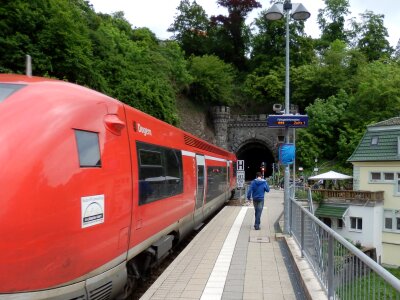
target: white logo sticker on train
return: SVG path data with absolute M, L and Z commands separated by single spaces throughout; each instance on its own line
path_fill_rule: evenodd
M 140 123 L 137 123 L 137 131 L 141 133 L 145 136 L 150 135 L 151 137 L 152 133 L 151 129 L 149 129 L 140 125 Z
M 93 196 L 81 197 L 81 202 L 82 224 L 82 228 L 89 227 L 98 224 L 104 223 L 105 216 L 105 212 L 104 195 L 95 195 Z

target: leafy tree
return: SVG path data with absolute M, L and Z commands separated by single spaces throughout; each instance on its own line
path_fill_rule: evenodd
M 250 97 L 252 101 L 262 104 L 267 107 L 271 108 L 274 103 L 284 103 L 284 73 L 276 70 L 272 70 L 266 74 L 258 73 L 257 70 L 252 73 L 248 75 L 243 85 L 243 89 L 247 96 Z
M 248 74 L 244 84 L 244 90 L 251 99 L 259 103 L 264 103 L 264 106 L 271 109 L 273 103 L 284 103 L 284 98 L 285 88 L 284 84 L 285 80 L 285 65 L 286 33 L 285 20 L 271 21 L 267 20 L 266 15 L 266 11 L 262 11 L 254 23 L 257 31 L 253 38 L 251 45 L 253 50 L 251 54 L 250 65 L 252 72 Z M 305 36 L 304 29 L 304 22 L 291 20 L 289 36 L 290 42 L 290 62 L 291 70 L 296 67 L 313 62 L 315 56 L 313 48 L 313 43 L 310 37 Z
M 395 60 L 399 62 L 400 62 L 400 38 L 397 43 L 396 47 L 393 54 Z
M 70 81 L 91 86 L 100 86 L 103 78 L 98 78 L 93 63 L 92 46 L 86 22 L 88 11 L 83 9 L 85 2 L 77 0 L 72 1 L 62 0 L 40 0 L 25 1 L 18 0 L 14 1 L 5 1 L 0 10 L 0 25 L 2 32 L 0 39 L 0 64 L 3 71 L 20 73 L 24 72 L 25 54 L 31 55 L 33 63 L 33 73 L 62 78 L 66 78 Z
M 322 33 L 321 37 L 318 43 L 318 47 L 322 49 L 328 48 L 329 44 L 336 40 L 340 40 L 346 42 L 348 41 L 348 33 L 345 29 L 345 18 L 349 13 L 349 0 L 324 0 L 325 4 L 325 8 L 320 9 L 317 17 L 318 23 Z
M 181 1 L 177 9 L 178 13 L 175 17 L 174 23 L 169 26 L 168 31 L 174 33 L 173 37 L 179 44 L 185 52 L 186 56 L 189 57 L 192 55 L 199 55 L 199 56 L 210 53 L 208 32 L 209 28 L 209 20 L 207 15 L 203 8 L 194 1 L 191 4 L 189 0 L 181 0 Z
M 234 74 L 234 69 L 231 65 L 227 64 L 214 55 L 206 55 L 201 57 L 192 56 L 189 61 L 189 71 L 193 79 L 193 81 L 190 86 L 189 94 L 192 99 L 200 103 L 203 103 L 215 105 L 234 105 L 233 85 L 235 73 Z
M 346 161 L 352 154 L 358 145 L 362 138 L 366 128 L 358 127 L 354 127 L 354 125 L 348 123 L 344 123 L 342 127 L 339 130 L 339 137 L 337 143 L 337 164 L 343 167 L 344 165 L 347 169 L 351 169 L 351 165 Z
M 5 31 L 0 36 L 0 52 L 5 55 L 0 57 L 0 70 L 7 72 L 24 72 L 25 53 L 33 57 L 33 71 L 34 75 L 55 77 L 88 86 L 118 99 L 170 123 L 174 124 L 178 122 L 175 99 L 178 92 L 187 87 L 191 80 L 186 68 L 186 61 L 180 48 L 175 42 L 159 42 L 151 31 L 145 28 L 133 29 L 122 13 L 118 12 L 112 15 L 95 13 L 85 0 L 35 0 L 29 1 L 16 0 L 5 2 L 0 9 L 0 27 Z
M 251 58 L 251 65 L 253 69 L 260 66 L 261 64 L 265 66 L 265 68 L 275 68 L 280 65 L 285 66 L 286 33 L 285 20 L 283 19 L 275 21 L 266 20 L 266 11 L 262 11 L 257 19 L 256 17 L 254 24 L 257 32 L 252 39 L 251 44 L 252 49 Z M 313 42 L 311 38 L 306 36 L 304 30 L 304 21 L 297 21 L 291 20 L 291 23 L 289 27 L 290 51 L 290 66 L 298 66 L 312 62 L 315 56 L 313 46 Z
M 177 93 L 181 92 L 187 89 L 189 84 L 192 82 L 192 78 L 188 70 L 188 63 L 184 56 L 184 52 L 175 41 L 166 41 L 159 44 L 158 50 L 160 53 L 167 61 L 166 67 L 164 71 L 168 76 L 169 80 Z
M 358 68 L 365 64 L 365 58 L 358 50 L 349 49 L 343 41 L 335 40 L 330 46 L 314 63 L 308 65 L 304 65 L 297 68 L 293 68 L 291 72 L 292 94 L 293 103 L 297 104 L 303 109 L 314 102 L 316 98 L 326 99 L 333 95 L 335 95 L 342 89 L 349 93 L 353 92 L 355 84 L 351 79 L 358 72 Z
M 44 11 L 44 15 L 47 19 L 45 26 L 37 34 L 37 43 L 40 50 L 44 57 L 48 58 L 44 67 L 48 70 L 50 76 L 54 76 L 58 78 L 67 78 L 71 81 L 79 83 L 92 85 L 91 79 L 92 75 L 92 46 L 85 18 L 83 17 L 80 9 L 75 5 L 71 5 L 69 1 L 48 0 L 49 7 Z
M 296 159 L 305 169 L 309 169 L 313 167 L 315 163 L 314 162 L 315 158 L 322 157 L 322 149 L 319 145 L 323 145 L 323 138 L 314 136 L 313 133 L 306 129 L 296 130 Z
M 249 36 L 249 31 L 245 22 L 247 15 L 255 8 L 261 7 L 260 3 L 254 0 L 216 0 L 219 5 L 228 9 L 228 16 L 219 15 L 211 17 L 211 22 L 213 29 L 213 33 L 215 34 L 225 47 L 222 49 L 217 47 L 214 51 L 216 54 L 227 62 L 234 64 L 239 70 L 244 70 L 246 66 L 246 59 L 245 55 L 247 51 L 250 37 Z
M 353 79 L 357 84 L 356 90 L 349 107 L 349 111 L 347 115 L 347 123 L 355 127 L 364 128 L 366 124 L 378 122 L 398 115 L 400 108 L 400 92 L 398 88 L 400 85 L 400 66 L 395 63 L 391 63 L 376 61 L 362 66 L 358 73 Z
M 167 42 L 159 44 L 153 39 L 153 35 L 146 29 L 135 29 L 128 35 L 123 31 L 112 25 L 112 22 L 105 22 L 99 29 L 98 35 L 108 42 L 101 45 L 108 48 L 102 49 L 98 48 L 101 52 L 103 63 L 101 69 L 104 75 L 108 79 L 111 91 L 111 95 L 137 108 L 169 123 L 174 124 L 178 123 L 175 99 L 178 91 L 189 83 L 190 77 L 185 68 L 185 62 L 183 53 L 179 47 L 173 42 Z M 136 40 L 132 41 L 129 36 Z
M 366 11 L 365 13 L 361 14 L 362 19 L 362 23 L 353 22 L 354 32 L 357 33 L 355 42 L 362 53 L 367 57 L 368 61 L 372 61 L 377 60 L 381 58 L 388 58 L 394 51 L 391 47 L 387 39 L 388 33 L 386 28 L 383 23 L 384 15 L 377 15 L 370 11 Z
M 321 150 L 321 156 L 330 159 L 335 159 L 337 152 L 337 139 L 339 135 L 339 129 L 342 125 L 345 113 L 349 104 L 349 96 L 342 89 L 337 96 L 331 96 L 326 100 L 318 99 L 311 105 L 307 107 L 306 111 L 311 121 L 307 130 L 310 132 L 317 138 L 316 141 L 322 141 L 323 143 L 317 145 Z

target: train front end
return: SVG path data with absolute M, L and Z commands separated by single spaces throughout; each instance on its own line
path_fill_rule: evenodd
M 132 202 L 132 182 L 128 139 L 124 121 L 124 110 L 122 104 L 104 95 L 79 86 L 60 81 L 16 75 L 0 75 L 0 119 L 2 123 L 0 134 L 0 299 L 97 299 L 96 293 L 105 299 L 114 298 L 126 282 L 126 260 L 130 229 Z

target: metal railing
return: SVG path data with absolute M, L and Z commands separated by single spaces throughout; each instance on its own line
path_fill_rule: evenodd
M 400 280 L 393 275 L 341 236 L 318 219 L 309 211 L 296 201 L 292 192 L 290 199 L 290 213 L 289 224 L 290 232 L 301 249 L 302 257 L 306 258 L 312 267 L 318 279 L 326 291 L 329 299 L 395 299 L 400 300 Z
M 384 199 L 384 192 L 382 191 L 378 191 L 374 192 L 370 191 L 364 191 L 342 190 L 338 190 L 316 189 L 312 189 L 313 193 L 317 193 L 322 195 L 323 198 L 329 198 L 346 199 L 350 200 L 369 201 L 383 201 Z

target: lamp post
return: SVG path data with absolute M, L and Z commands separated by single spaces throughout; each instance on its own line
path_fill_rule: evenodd
M 272 21 L 281 19 L 286 14 L 286 41 L 285 76 L 285 113 L 287 116 L 290 112 L 289 85 L 289 43 L 290 39 L 289 24 L 289 18 L 291 17 L 295 20 L 305 20 L 309 18 L 310 14 L 306 9 L 301 3 L 291 3 L 291 0 L 285 0 L 284 4 L 280 3 L 276 3 L 267 10 L 266 14 L 266 18 Z M 289 204 L 290 200 L 289 195 L 289 184 L 290 174 L 289 165 L 285 165 L 284 182 L 284 233 L 287 234 L 289 233 Z M 285 129 L 285 143 L 289 143 L 289 129 L 287 126 Z M 290 14 L 291 10 L 293 12 Z
M 314 158 L 316 159 L 313 161 L 315 161 L 315 165 L 314 169 L 315 175 L 317 175 L 319 170 L 317 165 L 318 161 L 318 158 Z

